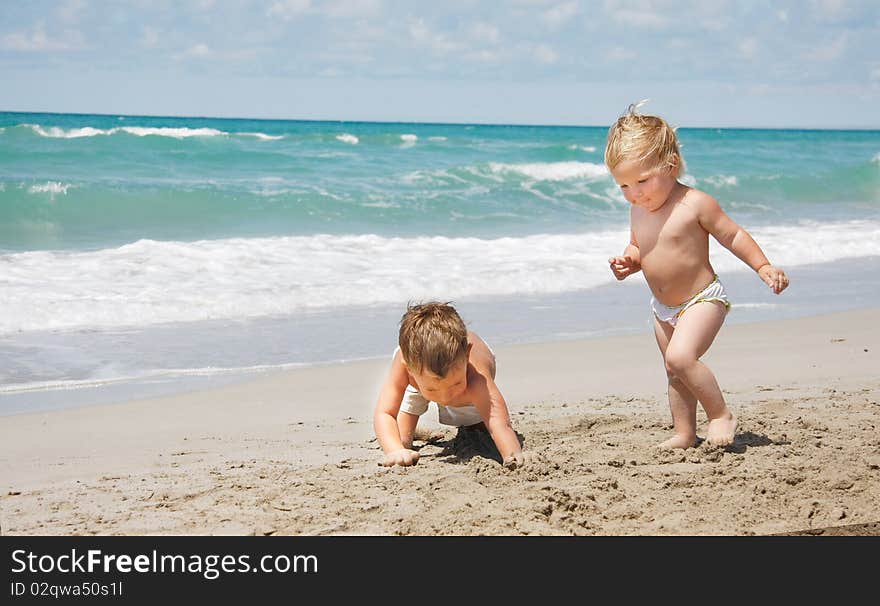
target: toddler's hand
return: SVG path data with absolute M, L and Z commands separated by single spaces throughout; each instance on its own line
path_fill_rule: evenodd
M 769 264 L 767 264 L 758 269 L 758 273 L 762 280 L 772 289 L 775 294 L 781 293 L 789 284 L 789 280 L 784 271 Z
M 386 454 L 383 461 L 379 464 L 383 466 L 390 467 L 395 465 L 406 466 L 410 466 L 414 465 L 419 461 L 419 452 L 405 448 L 403 448 Z
M 507 469 L 513 470 L 519 468 L 528 466 L 544 460 L 544 457 L 535 451 L 522 451 L 506 456 L 503 462 L 503 466 Z
M 639 264 L 634 261 L 630 256 L 623 256 L 621 257 L 613 257 L 609 259 L 609 265 L 614 275 L 619 281 L 640 270 Z

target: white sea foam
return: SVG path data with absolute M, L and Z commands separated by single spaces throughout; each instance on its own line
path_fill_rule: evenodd
M 491 171 L 496 174 L 512 173 L 519 174 L 538 181 L 559 181 L 573 179 L 599 179 L 608 175 L 608 171 L 604 165 L 585 162 L 570 162 L 536 163 L 510 164 L 491 162 L 489 166 Z
M 428 138 L 431 141 L 446 141 L 448 137 L 442 136 L 432 136 Z
M 596 151 L 596 147 L 592 146 L 581 146 L 574 144 L 568 145 L 568 149 L 575 151 L 578 150 L 591 153 Z
M 5 295 L 0 299 L 0 334 L 37 330 L 65 330 L 98 327 L 140 326 L 169 322 L 282 316 L 302 311 L 436 298 L 453 299 L 478 296 L 509 296 L 579 291 L 614 281 L 606 261 L 628 241 L 628 228 L 580 234 L 558 234 L 490 239 L 435 237 L 388 238 L 375 235 L 326 235 L 185 242 L 140 241 L 118 248 L 84 252 L 44 251 L 0 255 L 0 281 Z M 749 229 L 770 259 L 784 267 L 880 255 L 880 221 L 855 221 L 842 223 L 814 223 Z M 720 272 L 751 271 L 739 260 L 712 240 L 712 265 Z
M 178 139 L 192 137 L 207 137 L 229 135 L 226 132 L 210 128 L 171 128 L 121 127 L 120 131 L 139 136 L 164 136 Z
M 279 140 L 284 139 L 284 135 L 269 135 L 264 133 L 256 132 L 251 133 L 249 132 L 244 132 L 236 134 L 243 136 L 254 137 L 261 140 Z
M 12 394 L 56 390 L 66 390 L 87 389 L 135 381 L 152 380 L 185 377 L 209 377 L 227 375 L 252 374 L 302 368 L 306 363 L 288 363 L 272 365 L 258 365 L 239 367 L 177 368 L 147 371 L 119 376 L 71 380 L 38 381 L 0 385 L 0 394 Z
M 702 180 L 711 185 L 718 187 L 726 187 L 735 186 L 738 184 L 738 180 L 736 176 L 717 175 L 704 178 Z
M 181 128 L 159 127 L 116 127 L 109 129 L 98 129 L 91 127 L 74 128 L 66 130 L 58 127 L 45 127 L 35 124 L 23 124 L 41 136 L 52 138 L 76 138 L 113 135 L 122 132 L 137 136 L 161 136 L 179 139 L 191 137 L 206 137 L 222 135 L 228 135 L 228 133 L 210 128 Z
M 61 194 L 66 195 L 68 190 L 71 186 L 70 184 L 66 184 L 59 182 L 49 182 L 42 184 L 35 184 L 28 188 L 28 193 L 38 193 Z
M 412 143 L 416 142 L 418 140 L 418 136 L 414 134 L 403 134 L 401 135 L 400 136 L 401 140 L 405 142 Z
M 342 133 L 344 134 L 337 135 L 335 138 L 340 141 L 346 143 L 354 145 L 359 143 L 359 139 L 355 136 L 347 133 Z
M 625 230 L 590 235 L 541 235 L 518 238 L 487 239 L 435 237 L 387 238 L 374 235 L 344 236 L 318 235 L 314 236 L 206 241 L 187 243 L 144 240 L 118 248 L 86 252 L 37 251 L 0 256 L 0 282 L 5 290 L 0 300 L 0 334 L 32 330 L 143 325 L 177 321 L 248 318 L 288 314 L 303 310 L 397 302 L 401 300 L 478 295 L 554 292 L 582 289 L 609 281 L 605 260 L 627 238 Z
M 724 206 L 728 206 L 733 209 L 742 210 L 757 210 L 766 213 L 773 213 L 778 211 L 770 206 L 753 202 L 744 202 L 731 201 L 724 203 Z
M 736 302 L 735 305 L 737 309 L 775 309 L 781 306 L 779 304 L 774 303 L 754 302 Z
M 872 162 L 880 164 L 880 152 L 879 152 L 872 158 Z

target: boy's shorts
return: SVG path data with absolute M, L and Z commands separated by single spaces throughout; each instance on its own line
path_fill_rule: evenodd
M 665 322 L 674 327 L 682 314 L 690 307 L 699 302 L 721 302 L 729 312 L 730 304 L 723 285 L 716 274 L 713 280 L 707 287 L 700 291 L 687 301 L 679 306 L 672 307 L 664 305 L 652 297 L 651 302 L 652 309 L 658 320 Z
M 438 420 L 441 424 L 459 427 L 473 425 L 484 421 L 474 405 L 456 406 L 448 406 L 437 404 L 438 412 Z M 400 411 L 416 415 L 422 415 L 427 411 L 429 402 L 418 390 L 408 384 L 401 403 Z

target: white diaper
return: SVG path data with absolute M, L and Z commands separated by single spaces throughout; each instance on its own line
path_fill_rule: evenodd
M 438 410 L 438 420 L 441 424 L 458 427 L 480 424 L 483 420 L 475 406 L 469 404 L 461 406 L 447 406 L 435 403 Z M 407 385 L 399 411 L 420 416 L 426 412 L 431 401 L 427 400 L 413 385 Z M 394 356 L 399 351 L 399 346 L 394 350 Z
M 667 306 L 658 301 L 653 296 L 651 300 L 651 305 L 653 312 L 658 319 L 671 325 L 675 326 L 679 318 L 688 308 L 697 303 L 707 301 L 717 301 L 723 303 L 728 311 L 731 307 L 723 285 L 717 275 L 714 280 L 706 288 L 699 292 L 686 302 L 678 306 L 673 307 Z
M 483 420 L 475 406 L 471 405 L 457 406 L 447 406 L 435 403 L 438 409 L 438 421 L 442 424 L 458 427 L 472 425 L 482 422 Z M 408 384 L 401 403 L 400 411 L 416 415 L 422 415 L 427 411 L 430 401 L 425 398 L 417 389 Z

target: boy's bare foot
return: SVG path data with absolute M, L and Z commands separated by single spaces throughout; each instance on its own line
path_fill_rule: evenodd
M 658 447 L 663 450 L 682 449 L 686 449 L 695 446 L 696 442 L 696 437 L 691 437 L 675 434 L 673 437 L 659 444 Z
M 707 428 L 707 443 L 714 446 L 725 446 L 733 444 L 737 423 L 736 417 L 731 413 L 728 412 L 725 416 L 715 419 L 709 421 Z

